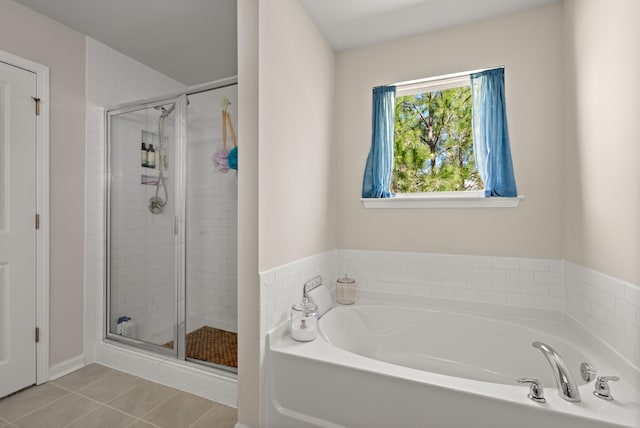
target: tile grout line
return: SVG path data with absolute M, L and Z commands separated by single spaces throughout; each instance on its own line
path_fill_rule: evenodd
M 95 379 L 77 390 L 73 390 L 57 383 L 54 381 L 50 383 L 62 389 L 67 391 L 71 394 L 87 399 L 93 402 L 98 404 L 98 407 L 82 414 L 64 426 L 63 428 L 67 427 L 74 423 L 81 418 L 90 414 L 100 409 L 100 407 L 111 407 L 106 405 L 106 404 L 87 396 L 79 391 L 92 385 L 102 380 L 103 376 L 100 376 L 96 379 Z M 126 412 L 121 412 L 120 412 L 128 415 Z M 133 415 L 129 415 L 130 416 L 134 417 Z M 69 395 L 68 393 L 65 397 Z M 110 408 L 116 410 L 116 409 Z
M 176 392 L 168 397 L 168 398 L 164 400 L 151 409 L 147 412 L 140 416 L 138 418 L 144 421 L 152 424 L 156 425 L 152 423 L 143 418 L 147 416 L 161 406 L 177 395 L 182 391 L 179 390 L 175 390 Z
M 133 424 L 137 421 L 138 417 L 129 413 L 125 412 L 106 403 L 101 402 L 91 397 L 84 394 L 80 391 L 101 380 L 102 379 L 97 379 L 93 381 L 75 391 L 51 381 L 51 383 L 60 388 L 70 393 L 80 397 L 85 398 L 100 405 L 99 407 L 88 412 L 82 415 L 75 419 L 65 426 L 66 427 L 72 424 L 81 418 L 97 410 L 101 407 L 106 407 L 110 409 L 134 418 Z M 108 401 L 110 402 L 133 390 L 137 386 L 133 386 L 122 394 L 119 395 Z M 70 394 L 68 394 L 63 397 L 65 397 Z
M 77 392 L 77 391 L 88 387 L 102 380 L 106 375 L 106 373 L 103 374 L 99 376 L 95 379 L 75 390 L 64 386 L 57 382 L 70 374 L 76 373 L 80 370 L 82 370 L 83 369 L 79 369 L 66 375 L 53 381 L 48 382 L 68 391 L 73 392 Z M 114 370 L 116 369 L 110 369 L 112 368 L 107 367 L 108 369 L 116 371 Z M 86 365 L 82 368 L 88 367 L 90 365 Z M 98 364 L 96 363 L 91 363 L 94 364 Z M 102 366 L 105 367 L 107 366 Z
M 83 413 L 65 425 L 64 428 L 68 427 L 75 423 L 82 418 L 102 408 L 107 408 L 134 419 L 127 426 L 129 427 L 139 422 L 145 423 L 157 428 L 162 428 L 162 427 L 145 419 L 143 419 L 173 398 L 182 392 L 173 388 L 174 392 L 147 412 L 139 416 L 137 416 L 117 408 L 109 404 L 114 401 L 135 389 L 137 385 L 132 386 L 107 402 L 102 402 L 87 395 L 81 391 L 103 380 L 102 376 L 75 390 L 60 384 L 55 381 L 48 382 L 55 388 L 59 388 L 64 394 L 60 397 L 44 404 L 21 416 L 14 422 L 16 422 L 68 397 L 72 395 L 85 399 L 97 404 L 97 407 Z M 188 426 L 193 426 L 222 404 L 213 400 L 209 400 L 213 405 Z M 18 428 L 18 425 L 4 418 L 0 418 L 1 427 L 6 428 Z
M 163 428 L 151 422 L 144 420 L 140 418 L 137 418 L 129 424 L 128 423 L 127 428 L 130 427 L 139 422 L 143 422 L 144 423 L 152 426 L 156 428 Z
M 14 422 L 18 422 L 17 421 L 37 412 L 38 411 L 43 409 L 50 405 L 59 401 L 71 394 L 68 390 L 66 394 L 37 408 L 19 417 L 19 418 L 12 422 L 7 420 L 8 423 L 13 426 L 16 426 Z
M 99 405 L 97 408 L 93 409 L 82 414 L 67 424 L 62 427 L 65 428 L 76 422 L 78 420 L 96 411 L 101 407 Z
M 158 428 L 163 428 L 153 423 L 142 418 L 149 414 L 172 398 L 181 391 L 178 391 L 141 416 L 137 416 L 112 406 L 107 403 L 104 403 L 80 393 L 77 391 L 69 391 L 73 394 L 85 398 L 98 404 L 98 407 L 81 415 L 63 427 L 64 428 L 68 427 L 80 419 L 100 409 L 100 407 L 104 407 L 134 418 L 127 426 L 128 428 L 138 422 L 143 422 Z M 109 401 L 110 402 L 115 400 L 125 394 L 122 394 Z M 126 391 L 127 392 L 132 391 L 135 387 L 133 387 Z M 71 394 L 67 394 L 66 396 Z
M 161 427 L 143 418 L 147 416 L 155 410 L 180 393 L 182 391 L 174 389 L 174 393 L 144 414 L 140 416 L 137 416 L 117 408 L 109 404 L 110 403 L 136 388 L 136 386 L 134 386 L 105 403 L 99 401 L 80 392 L 80 390 L 84 389 L 100 380 L 101 379 L 97 379 L 75 391 L 60 385 L 56 384 L 55 385 L 72 394 L 85 398 L 102 406 L 134 418 L 134 420 L 128 426 L 130 426 L 140 421 L 153 425 L 154 427 L 161 428 Z M 67 427 L 75 422 L 79 419 L 99 409 L 99 407 L 80 416 L 65 426 Z M 221 404 L 212 400 L 208 400 L 215 404 L 211 409 L 206 411 L 205 415 L 211 410 Z M 197 419 L 200 420 L 204 415 Z M 63 397 L 66 397 L 68 394 Z
M 112 406 L 108 404 L 103 404 L 104 406 L 108 408 L 127 415 L 132 417 L 135 419 L 141 419 L 142 416 L 137 416 Z
M 123 413 L 128 414 L 128 413 L 108 405 L 108 404 L 117 399 L 128 393 L 137 387 L 137 385 L 135 385 L 130 388 L 123 392 L 123 393 L 116 396 L 108 401 L 104 402 L 100 401 L 89 396 L 79 391 L 73 391 L 73 394 L 74 393 L 81 396 L 109 407 L 118 410 Z
M 216 407 L 220 406 L 220 403 L 216 402 L 213 402 L 214 404 L 211 408 L 206 411 L 198 418 L 192 423 L 190 424 L 188 428 L 192 427 L 197 424 L 200 420 L 204 419 L 204 417 L 215 409 Z
M 141 419 L 142 418 L 132 414 L 117 408 L 109 404 L 110 403 L 124 395 L 124 394 L 119 395 L 108 402 L 104 403 L 97 400 L 93 398 L 80 393 L 76 391 L 72 391 L 73 394 L 77 395 L 99 404 L 101 407 L 105 407 L 115 411 L 126 415 L 134 418 L 132 424 Z M 135 388 L 135 386 L 126 391 L 126 394 Z M 99 410 L 97 408 L 88 413 L 94 412 L 92 411 Z M 89 413 L 80 416 L 82 417 L 87 415 Z M 77 419 L 70 423 L 70 424 L 76 421 Z M 165 403 L 163 401 L 161 404 Z
M 73 393 L 77 391 L 59 384 L 55 381 L 51 381 L 50 383 L 55 386 L 60 388 L 70 393 Z M 82 387 L 83 388 L 90 385 L 92 382 Z

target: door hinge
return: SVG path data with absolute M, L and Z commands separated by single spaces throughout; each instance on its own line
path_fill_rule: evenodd
M 39 327 L 36 327 L 35 330 L 35 342 L 38 343 L 39 343 L 40 338 L 40 334 Z
M 32 97 L 32 98 L 35 102 L 35 113 L 36 115 L 40 115 L 40 103 L 41 99 L 37 97 Z
M 35 228 L 37 231 L 40 227 L 40 219 L 39 214 L 35 214 Z

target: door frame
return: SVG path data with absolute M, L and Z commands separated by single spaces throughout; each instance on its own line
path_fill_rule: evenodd
M 36 118 L 36 211 L 39 215 L 39 228 L 36 233 L 36 325 L 39 329 L 39 341 L 36 345 L 36 384 L 41 384 L 49 380 L 49 292 L 50 287 L 49 274 L 50 270 L 49 247 L 50 234 L 49 211 L 49 159 L 50 153 L 49 114 L 50 110 L 49 95 L 49 68 L 43 65 L 0 50 L 0 61 L 36 74 L 36 97 L 40 99 L 40 113 Z

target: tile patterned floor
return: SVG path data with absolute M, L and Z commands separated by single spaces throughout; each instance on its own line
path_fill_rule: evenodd
M 97 364 L 91 364 L 77 371 L 51 382 L 28 389 L 18 394 L 0 400 L 0 428 L 126 428 L 234 428 L 237 418 L 236 409 L 187 393 L 161 385 Z

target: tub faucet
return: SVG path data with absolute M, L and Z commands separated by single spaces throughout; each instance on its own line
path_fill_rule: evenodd
M 544 355 L 552 367 L 560 397 L 571 402 L 580 402 L 581 400 L 578 388 L 566 364 L 557 352 L 550 346 L 542 342 L 534 341 L 532 344 L 533 347 L 539 349 Z

